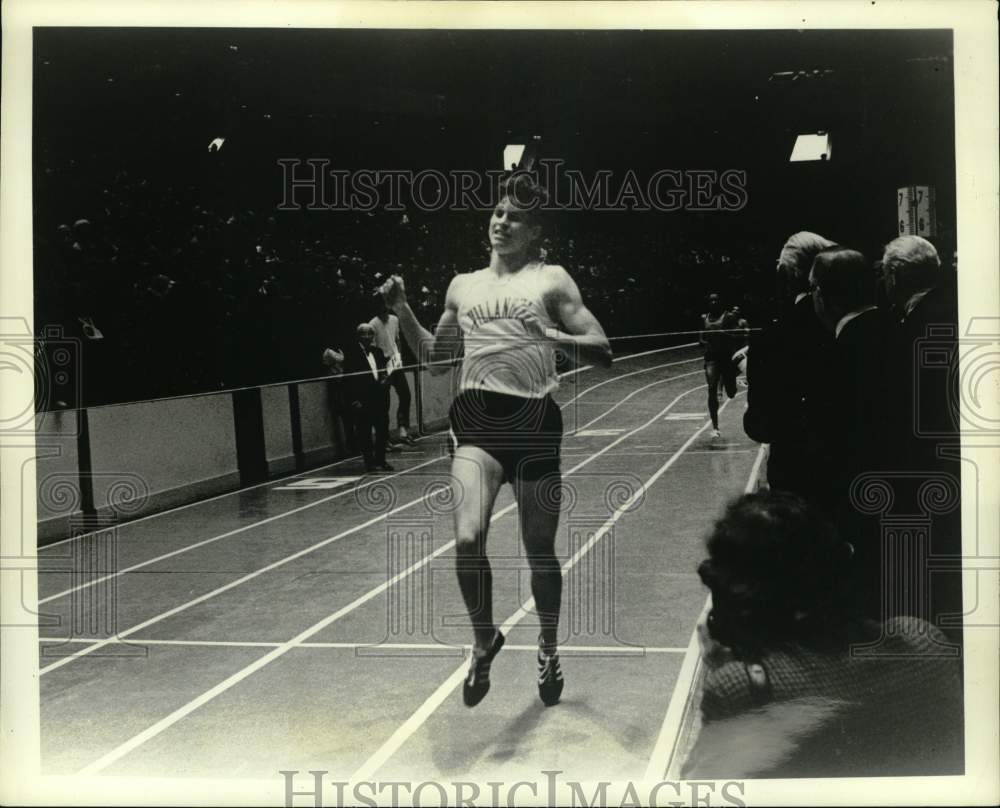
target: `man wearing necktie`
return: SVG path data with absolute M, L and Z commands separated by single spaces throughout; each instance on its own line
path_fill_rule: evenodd
M 385 459 L 388 431 L 389 392 L 386 368 L 387 360 L 383 352 L 375 346 L 375 332 L 369 323 L 361 323 L 356 328 L 357 342 L 344 351 L 345 357 L 344 365 L 347 402 L 352 411 L 353 425 L 356 445 L 363 455 L 366 472 L 393 470 Z M 374 445 L 371 437 L 373 429 L 375 434 Z

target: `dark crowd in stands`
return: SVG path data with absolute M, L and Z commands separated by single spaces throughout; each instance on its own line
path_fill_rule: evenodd
M 34 275 L 37 331 L 57 325 L 64 337 L 81 342 L 79 381 L 55 388 L 39 407 L 90 406 L 259 385 L 324 375 L 319 358 L 324 347 L 351 339 L 355 325 L 377 313 L 376 287 L 391 273 L 403 274 L 423 322 L 435 323 L 451 276 L 484 266 L 488 258 L 487 212 L 375 212 L 283 211 L 269 205 L 208 192 L 200 183 L 160 171 L 123 168 L 100 184 L 74 212 L 36 209 Z M 563 220 L 545 242 L 548 262 L 564 264 L 575 278 L 588 304 L 612 336 L 697 329 L 706 293 L 719 290 L 752 321 L 770 300 L 770 274 L 760 246 L 735 239 L 725 245 L 709 233 L 710 216 L 622 215 L 576 214 Z M 72 160 L 56 168 L 46 167 L 35 183 L 52 198 L 63 184 L 81 181 L 94 174 Z M 58 343 L 58 332 L 43 339 L 46 353 Z

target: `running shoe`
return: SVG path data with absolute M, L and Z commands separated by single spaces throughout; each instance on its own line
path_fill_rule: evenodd
M 545 706 L 552 706 L 559 702 L 564 684 L 560 666 L 558 654 L 546 655 L 539 649 L 537 658 L 538 670 L 538 685 L 539 695 Z
M 486 696 L 490 688 L 490 670 L 493 659 L 503 646 L 505 641 L 503 634 L 498 629 L 491 644 L 485 654 L 477 656 L 474 652 L 468 673 L 463 683 L 463 700 L 466 706 L 474 707 Z
M 713 429 L 712 432 L 712 437 L 713 439 L 717 439 L 721 438 L 721 433 L 719 429 Z

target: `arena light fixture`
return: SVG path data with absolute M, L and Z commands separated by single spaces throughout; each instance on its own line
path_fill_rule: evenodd
M 832 153 L 831 135 L 825 131 L 812 134 L 802 134 L 797 136 L 790 158 L 790 162 L 821 161 L 830 161 Z
M 503 154 L 503 168 L 506 170 L 519 166 L 525 150 L 525 144 L 509 144 L 504 147 Z

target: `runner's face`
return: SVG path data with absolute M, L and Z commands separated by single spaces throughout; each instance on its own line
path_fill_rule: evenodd
M 499 254 L 512 254 L 525 251 L 540 235 L 540 226 L 531 224 L 531 212 L 522 208 L 518 207 L 505 197 L 497 206 L 491 217 L 489 228 L 489 236 L 492 249 Z

